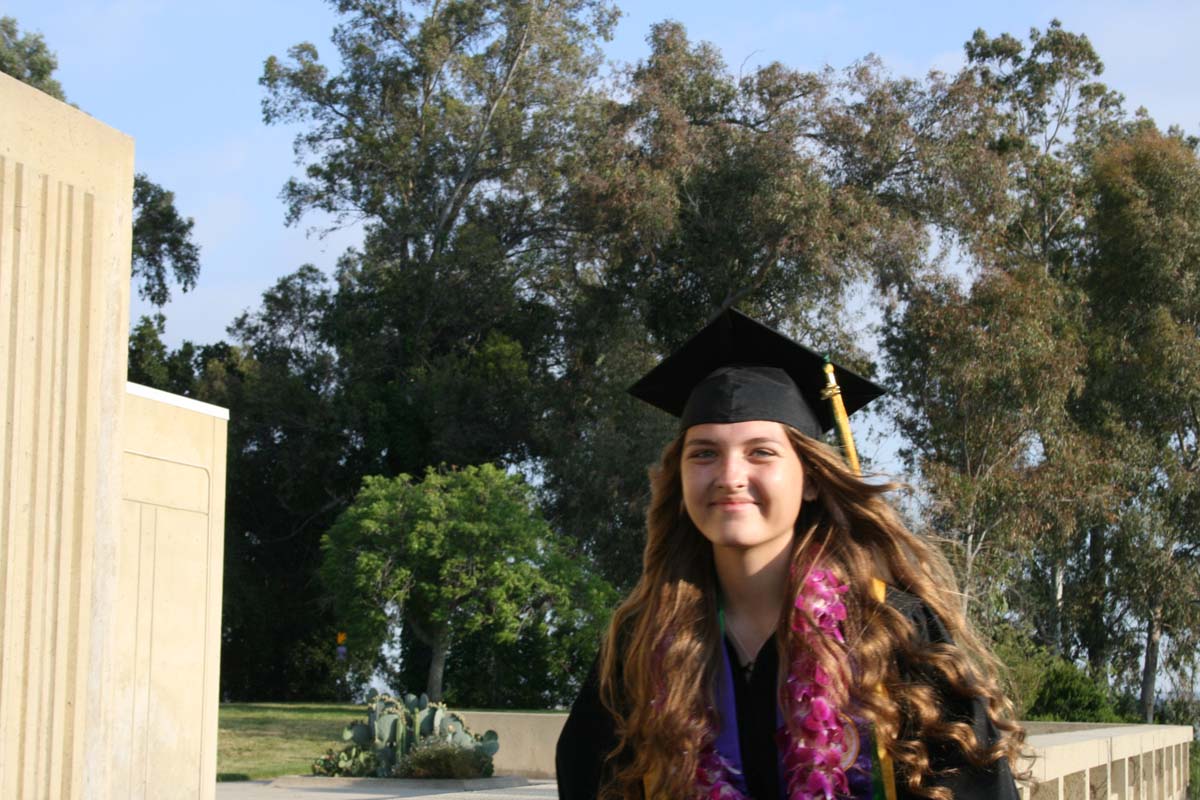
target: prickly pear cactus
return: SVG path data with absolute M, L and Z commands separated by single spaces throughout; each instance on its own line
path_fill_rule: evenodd
M 370 726 L 360 721 L 356 721 L 349 724 L 343 729 L 342 736 L 343 740 L 350 742 L 361 748 L 368 748 L 372 743 L 372 734 Z
M 499 745 L 498 734 L 493 730 L 488 730 L 482 736 L 476 745 L 477 749 L 489 756 L 495 756 L 499 749 Z
M 337 755 L 331 750 L 313 762 L 313 773 L 319 775 L 366 776 L 374 775 L 383 777 L 404 773 L 406 759 L 420 748 L 425 762 L 430 760 L 431 747 L 450 748 L 475 754 L 468 759 L 480 768 L 479 775 L 491 775 L 491 760 L 500 747 L 495 731 L 488 731 L 481 736 L 470 732 L 463 717 L 447 709 L 443 704 L 429 701 L 427 695 L 406 694 L 402 699 L 374 692 L 368 697 L 366 722 L 355 720 L 343 729 L 343 739 L 349 744 Z

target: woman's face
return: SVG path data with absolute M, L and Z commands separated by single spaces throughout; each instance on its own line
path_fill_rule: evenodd
M 777 546 L 790 542 L 803 499 L 815 499 L 815 490 L 805 487 L 803 468 L 783 426 L 777 422 L 747 421 L 738 423 L 697 425 L 687 429 L 682 453 L 681 474 L 685 506 L 689 516 L 701 533 L 716 546 L 746 549 Z

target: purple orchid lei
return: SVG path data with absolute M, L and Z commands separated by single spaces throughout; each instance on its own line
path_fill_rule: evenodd
M 841 624 L 846 618 L 846 608 L 840 597 L 849 589 L 829 570 L 814 567 L 808 574 L 795 601 L 795 610 L 791 622 L 792 630 L 800 633 L 803 643 L 791 656 L 789 672 L 784 686 L 785 716 L 789 722 L 778 731 L 778 744 L 782 752 L 789 800 L 827 800 L 850 794 L 844 766 L 849 745 L 844 719 L 831 697 L 831 679 L 813 655 L 819 638 L 826 637 L 844 643 Z M 707 800 L 744 800 L 744 796 L 728 779 L 734 767 L 710 743 L 701 754 L 696 774 L 697 795 Z

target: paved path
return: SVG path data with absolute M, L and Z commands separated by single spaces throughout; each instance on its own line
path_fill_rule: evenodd
M 216 784 L 216 800 L 380 800 L 384 798 L 436 798 L 440 800 L 557 800 L 557 786 L 553 780 L 531 780 L 525 785 L 481 788 L 471 791 L 463 791 L 465 782 L 446 782 L 439 786 L 416 781 L 315 778 L 282 778 L 269 781 L 220 782 Z

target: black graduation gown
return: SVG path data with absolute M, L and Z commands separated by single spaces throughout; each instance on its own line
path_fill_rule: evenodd
M 775 730 L 776 647 L 768 641 L 749 670 L 734 666 L 735 697 L 739 727 L 739 740 L 747 783 L 755 800 L 779 800 Z M 597 667 L 594 663 L 561 733 L 556 748 L 556 768 L 560 800 L 594 800 L 608 776 L 604 758 L 616 745 L 613 721 L 599 700 Z M 1020 800 L 1006 760 L 985 771 L 968 765 L 954 748 L 939 745 L 931 747 L 930 757 L 935 771 L 954 770 L 953 774 L 932 776 L 930 783 L 950 788 L 956 800 Z M 930 644 L 949 643 L 951 639 L 943 624 L 917 597 L 889 587 L 886 601 L 912 621 L 917 641 Z M 995 742 L 998 735 L 987 717 L 985 703 L 980 699 L 955 698 L 947 691 L 939 691 L 948 717 L 970 723 L 979 739 Z M 900 667 L 905 680 L 929 682 L 929 677 Z M 898 781 L 898 800 L 910 800 Z M 737 657 L 731 649 L 731 664 L 737 665 Z

